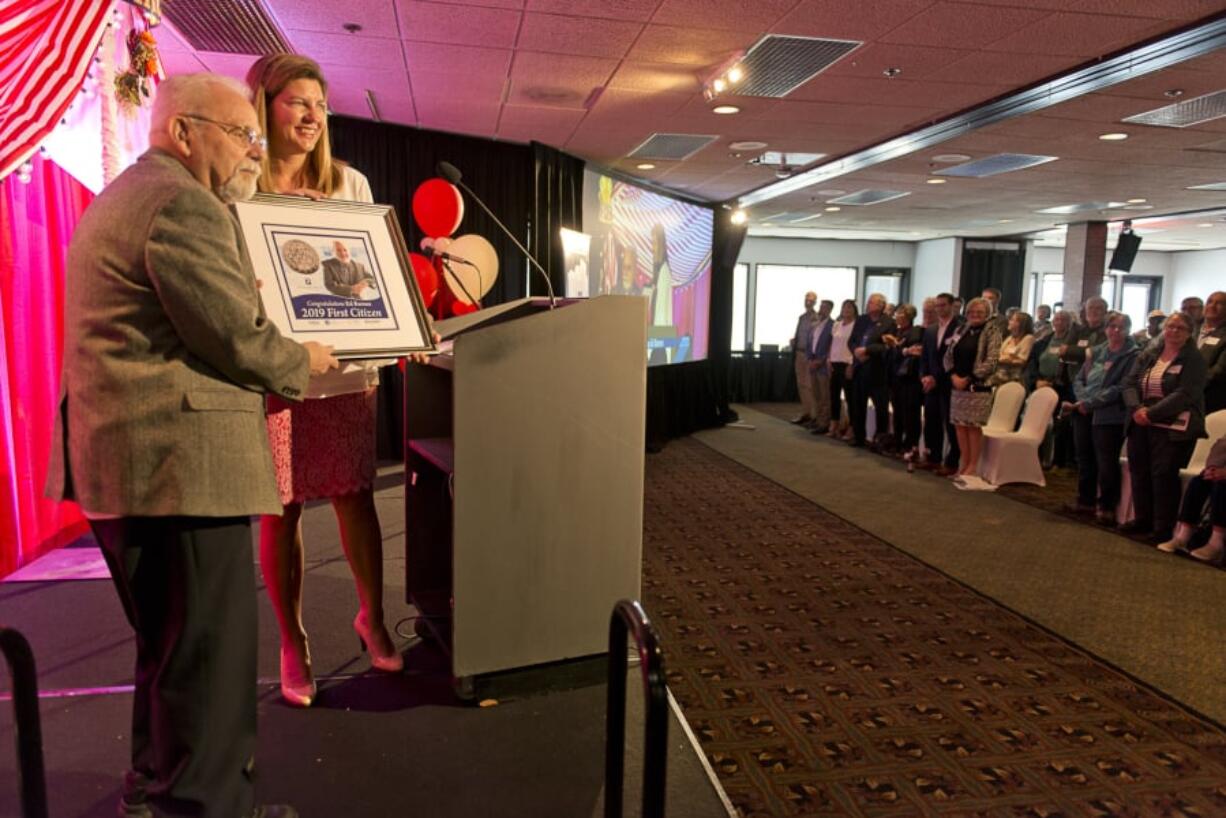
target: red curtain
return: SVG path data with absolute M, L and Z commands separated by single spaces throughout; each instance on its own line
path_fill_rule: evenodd
M 93 194 L 51 161 L 34 156 L 31 181 L 22 184 L 15 173 L 0 181 L 0 390 L 0 577 L 78 536 L 87 528 L 75 504 L 51 502 L 43 497 L 53 424 L 58 402 L 62 343 L 65 267 L 68 241 Z

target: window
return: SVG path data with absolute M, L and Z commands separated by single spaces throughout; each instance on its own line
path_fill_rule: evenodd
M 861 295 L 860 304 L 866 304 L 869 295 L 876 293 L 882 293 L 889 304 L 898 305 L 904 302 L 908 295 L 907 278 L 909 270 L 902 268 L 888 268 L 866 267 L 863 290 Z
M 737 263 L 734 268 L 732 319 L 731 340 L 731 350 L 737 351 L 746 349 L 748 310 L 747 296 L 748 292 L 748 263 Z
M 777 345 L 781 350 L 790 344 L 796 328 L 797 319 L 803 310 L 804 294 L 809 291 L 817 292 L 819 300 L 833 300 L 836 315 L 843 300 L 856 297 L 857 270 L 853 267 L 831 267 L 758 264 L 756 268 L 756 280 L 752 342 L 755 349 L 759 349 L 763 343 Z
M 1117 291 L 1118 276 L 1111 274 L 1104 274 L 1101 285 L 1100 295 L 1107 303 L 1109 309 L 1116 309 L 1116 304 L 1115 295 Z
M 1063 301 L 1063 273 L 1039 273 L 1035 272 L 1034 277 L 1034 284 L 1031 289 L 1032 301 L 1030 312 L 1033 317 L 1037 314 L 1037 306 L 1045 304 L 1054 308 L 1056 304 Z

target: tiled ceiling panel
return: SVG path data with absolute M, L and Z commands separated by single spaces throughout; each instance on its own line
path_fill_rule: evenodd
M 1100 56 L 1147 37 L 1169 27 L 1159 22 L 1145 18 L 1081 14 L 1061 12 L 1049 16 L 988 45 L 989 50 L 1019 53 L 1070 56 L 1086 58 Z
M 285 28 L 305 31 L 328 32 L 342 32 L 344 25 L 350 23 L 362 26 L 363 32 L 368 35 L 396 38 L 398 34 L 395 6 L 388 0 L 348 0 L 332 3 L 304 3 L 293 0 L 263 0 L 277 21 Z
M 662 0 L 652 19 L 653 23 L 687 27 L 701 22 L 705 27 L 756 33 L 765 31 L 796 5 L 796 0 L 755 0 L 748 2 L 741 0 L 706 0 L 702 4 L 702 18 L 695 18 L 695 4 L 693 0 Z
M 530 13 L 525 15 L 516 46 L 523 50 L 613 58 L 618 59 L 624 56 L 643 28 L 640 23 L 569 16 Z
M 314 56 L 321 65 L 328 66 L 333 65 L 375 69 L 385 69 L 391 66 L 403 66 L 404 62 L 402 46 L 399 40 L 348 34 L 344 32 L 332 33 L 308 32 L 289 30 L 286 34 L 298 52 Z
M 1047 16 L 1048 12 L 1032 9 L 1009 7 L 991 7 L 973 4 L 941 2 L 916 15 L 882 37 L 881 41 L 919 45 L 960 48 L 971 42 L 991 43 Z
M 621 20 L 630 20 L 644 22 L 650 19 L 659 4 L 659 0 L 526 0 L 526 10 L 533 11 Z M 504 0 L 509 3 L 514 0 Z
M 865 41 L 876 40 L 934 4 L 934 0 L 872 0 L 872 2 L 850 3 L 843 0 L 802 0 L 794 10 L 781 19 L 772 30 L 793 35 L 831 37 Z
M 494 47 L 513 47 L 519 26 L 521 14 L 515 10 L 458 5 L 451 3 L 420 2 L 416 0 L 396 0 L 400 18 L 400 36 L 408 40 Z
M 756 39 L 755 33 L 747 33 L 657 25 L 652 24 L 646 27 L 628 55 L 632 59 L 640 61 L 674 63 L 709 69 L 739 51 L 747 49 Z
M 617 69 L 608 84 L 611 89 L 622 89 L 649 92 L 686 92 L 694 95 L 702 89 L 697 73 L 685 66 L 675 64 L 623 61 Z
M 928 76 L 973 53 L 969 51 L 955 48 L 940 48 L 881 43 L 863 46 L 847 58 L 835 63 L 824 73 L 828 76 L 851 76 L 871 78 L 882 78 L 886 69 L 897 68 L 901 69 L 900 77 L 907 80 L 917 80 Z
M 475 75 L 497 75 L 500 79 L 505 77 L 509 69 L 513 50 L 420 42 L 408 42 L 403 45 L 410 71 L 426 71 L 444 73 L 457 77 L 469 78 Z

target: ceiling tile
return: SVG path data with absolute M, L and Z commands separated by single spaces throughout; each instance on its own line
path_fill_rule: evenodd
M 1069 9 L 1083 12 L 1112 15 L 1125 15 L 1184 21 L 1193 21 L 1221 12 L 1222 6 L 1219 0 L 1072 0 L 1064 5 Z
M 457 78 L 466 78 L 471 75 L 497 75 L 504 78 L 510 68 L 512 50 L 457 45 L 420 42 L 405 42 L 404 47 L 410 71 L 446 72 Z
M 207 68 L 192 52 L 161 51 L 159 55 L 163 70 L 169 76 L 201 72 Z
M 492 135 L 496 128 L 500 105 L 496 104 L 466 103 L 453 101 L 437 102 L 430 100 L 417 99 L 418 116 L 422 127 L 436 129 L 483 135 Z
M 1009 85 L 960 84 L 926 81 L 909 81 L 901 79 L 873 78 L 821 75 L 798 90 L 788 99 L 823 101 L 858 104 L 871 100 L 874 106 L 895 105 L 940 109 L 950 113 L 987 100 L 1011 90 Z
M 384 121 L 392 122 L 400 124 L 413 125 L 417 124 L 416 110 L 411 99 L 407 95 L 391 97 L 376 97 L 380 113 Z
M 737 52 L 746 50 L 757 38 L 755 34 L 657 25 L 648 25 L 629 53 L 630 59 L 651 62 L 675 63 L 700 67 L 713 68 Z
M 698 92 L 702 87 L 697 73 L 690 68 L 673 64 L 624 61 L 620 65 L 608 83 L 609 87 L 629 90 L 653 92 Z
M 513 105 L 505 105 L 502 109 L 497 130 L 498 138 L 522 142 L 539 141 L 549 145 L 560 146 L 566 142 L 584 116 L 586 112 Z
M 694 95 L 683 93 L 648 93 L 616 88 L 606 88 L 592 108 L 589 120 L 593 123 L 603 123 L 625 127 L 636 127 L 648 131 L 661 121 L 670 118 L 690 102 Z
M 247 72 L 258 57 L 251 55 L 241 55 L 226 53 L 205 52 L 201 51 L 196 54 L 198 58 L 205 66 L 208 71 L 225 75 L 244 80 Z
M 397 38 L 398 34 L 396 14 L 392 0 L 347 0 L 343 3 L 315 2 L 302 2 L 298 0 L 265 0 L 265 4 L 283 29 L 346 34 L 343 25 L 349 23 L 361 25 L 363 35 Z
M 952 47 L 984 46 L 1048 15 L 1047 11 L 1008 7 L 997 7 L 949 2 L 941 2 L 923 11 L 882 36 L 882 41 L 917 45 Z
M 796 4 L 794 0 L 755 0 L 749 3 L 742 0 L 663 0 L 652 19 L 652 23 L 682 26 L 692 26 L 701 19 L 703 27 L 744 32 L 765 32 Z
M 470 103 L 501 104 L 505 87 L 509 81 L 503 76 L 492 74 L 476 74 L 458 79 L 454 73 L 427 71 L 410 71 L 410 77 L 414 96 L 419 99 L 428 99 L 442 103 L 448 100 L 454 100 Z
M 881 78 L 888 68 L 901 68 L 900 78 L 910 80 L 923 78 L 972 53 L 965 50 L 949 48 L 935 48 L 870 42 L 832 65 L 819 76 L 832 75 Z
M 527 10 L 537 12 L 543 12 L 610 19 L 645 22 L 650 19 L 660 0 L 527 0 Z
M 1025 27 L 986 46 L 988 50 L 1035 54 L 1064 55 L 1088 58 L 1102 56 L 1158 33 L 1171 25 L 1143 18 L 1081 14 L 1061 11 Z
M 520 49 L 534 51 L 620 59 L 624 56 L 643 28 L 641 23 L 547 14 L 530 13 L 525 15 L 517 44 Z
M 163 18 L 162 23 L 153 30 L 159 52 L 189 52 L 193 51 L 192 47 L 187 43 L 169 21 Z
M 353 35 L 345 33 L 333 34 L 290 30 L 285 33 L 298 52 L 310 56 L 324 67 L 326 76 L 328 66 L 335 65 L 362 68 L 384 69 L 390 66 L 402 66 L 404 57 L 400 40 Z
M 926 79 L 938 81 L 963 81 L 968 77 L 989 78 L 993 81 L 1021 86 L 1030 84 L 1070 69 L 1081 62 L 1079 58 L 1044 55 L 1014 54 L 999 52 L 977 52 L 968 55 L 929 75 Z
M 804 0 L 772 28 L 774 32 L 793 35 L 866 41 L 875 40 L 926 9 L 934 5 L 934 0 L 874 0 L 870 2 L 850 3 L 843 0 Z
M 401 25 L 401 36 L 407 40 L 510 48 L 514 46 L 522 13 L 514 10 L 411 0 L 397 0 Z
M 617 66 L 617 61 L 608 59 L 566 55 L 547 54 L 536 52 L 518 51 L 515 56 L 511 74 L 513 83 L 523 86 L 555 86 L 588 89 L 605 84 Z

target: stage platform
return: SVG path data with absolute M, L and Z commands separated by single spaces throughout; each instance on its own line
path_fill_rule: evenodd
M 453 691 L 445 657 L 435 646 L 412 635 L 415 612 L 404 600 L 403 476 L 398 467 L 381 468 L 376 497 L 384 529 L 387 620 L 406 656 L 406 673 L 395 676 L 370 671 L 351 628 L 357 600 L 330 506 L 313 503 L 304 516 L 307 563 L 304 615 L 321 692 L 315 708 L 305 711 L 285 707 L 277 693 L 278 649 L 275 621 L 260 585 L 260 685 L 257 795 L 261 802 L 292 802 L 303 816 L 520 816 L 572 818 L 603 815 L 605 682 L 602 663 L 584 661 L 499 677 L 486 685 L 487 707 L 459 701 Z M 20 629 L 30 641 L 38 664 L 44 751 L 52 816 L 112 816 L 127 755 L 134 647 L 109 579 L 0 583 L 0 622 Z M 669 732 L 667 815 L 679 818 L 728 816 L 728 808 L 674 709 Z M 638 815 L 642 745 L 642 694 L 638 668 L 631 668 L 628 680 L 626 815 Z M 18 814 L 12 711 L 6 695 L 0 705 L 0 815 Z M 7 674 L 0 687 L 7 694 Z

